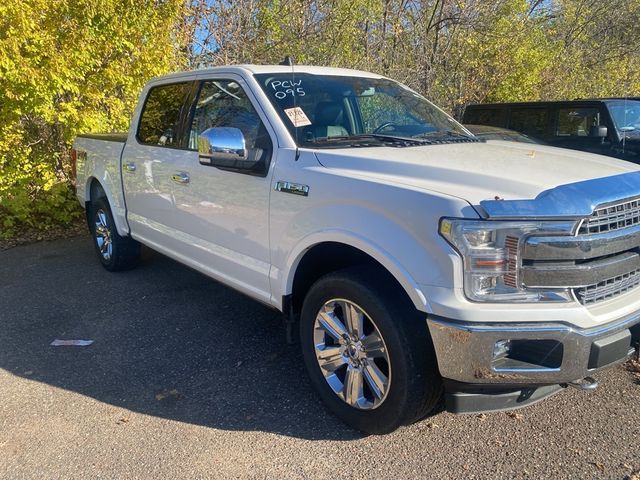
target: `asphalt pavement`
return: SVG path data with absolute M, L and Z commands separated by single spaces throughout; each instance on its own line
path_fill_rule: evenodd
M 111 478 L 134 479 L 223 478 L 290 479 L 519 478 L 633 478 L 640 469 L 640 384 L 622 365 L 597 375 L 601 386 L 591 394 L 568 389 L 541 403 L 515 412 L 465 416 L 442 412 L 387 436 L 365 436 L 343 425 L 326 410 L 310 387 L 297 346 L 285 345 L 281 315 L 157 253 L 146 251 L 142 265 L 128 272 L 108 273 L 97 263 L 88 235 L 74 238 L 18 247 L 0 252 L 0 478 Z M 94 340 L 90 346 L 49 346 L 54 339 Z

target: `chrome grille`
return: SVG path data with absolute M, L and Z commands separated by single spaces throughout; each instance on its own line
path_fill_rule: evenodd
M 595 234 L 624 228 L 640 224 L 640 198 L 629 200 L 613 205 L 596 209 L 592 215 L 583 222 L 579 230 L 579 234 Z
M 564 288 L 571 289 L 576 299 L 583 305 L 589 305 L 608 300 L 640 287 L 640 195 L 597 207 L 590 217 L 584 219 L 575 235 L 534 235 L 522 241 L 517 279 L 526 288 L 540 288 L 545 289 Z
M 628 273 L 604 280 L 599 283 L 580 288 L 574 289 L 574 292 L 578 300 L 584 305 L 590 304 L 609 299 L 626 292 L 640 285 L 640 270 L 635 270 Z

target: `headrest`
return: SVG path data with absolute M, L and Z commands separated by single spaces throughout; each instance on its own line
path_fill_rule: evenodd
M 341 125 L 343 120 L 343 107 L 338 102 L 324 101 L 317 104 L 315 112 L 315 124 L 320 125 Z

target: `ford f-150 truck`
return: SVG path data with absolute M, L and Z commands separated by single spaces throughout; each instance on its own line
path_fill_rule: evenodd
M 237 65 L 169 75 L 151 80 L 144 88 L 127 134 L 80 135 L 72 148 L 77 162 L 77 197 L 85 209 L 98 258 L 108 271 L 124 270 L 137 264 L 141 243 L 284 313 L 289 333 L 298 328 L 302 357 L 313 385 L 330 410 L 353 427 L 372 433 L 385 433 L 428 415 L 444 393 L 447 410 L 460 413 L 512 409 L 530 404 L 572 385 L 585 391 L 596 387 L 593 372 L 628 359 L 638 341 L 640 318 L 640 173 L 637 165 L 598 155 L 540 145 L 480 140 L 415 91 L 383 76 L 353 70 L 311 67 Z

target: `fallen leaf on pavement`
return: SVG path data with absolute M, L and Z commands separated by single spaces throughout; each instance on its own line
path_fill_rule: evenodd
M 175 389 L 170 390 L 162 392 L 155 395 L 156 400 L 161 401 L 170 397 L 179 398 L 183 398 L 184 396 L 179 392 Z
M 626 364 L 627 370 L 638 380 L 640 380 L 640 360 L 636 359 L 631 359 L 633 360 L 629 360 Z

